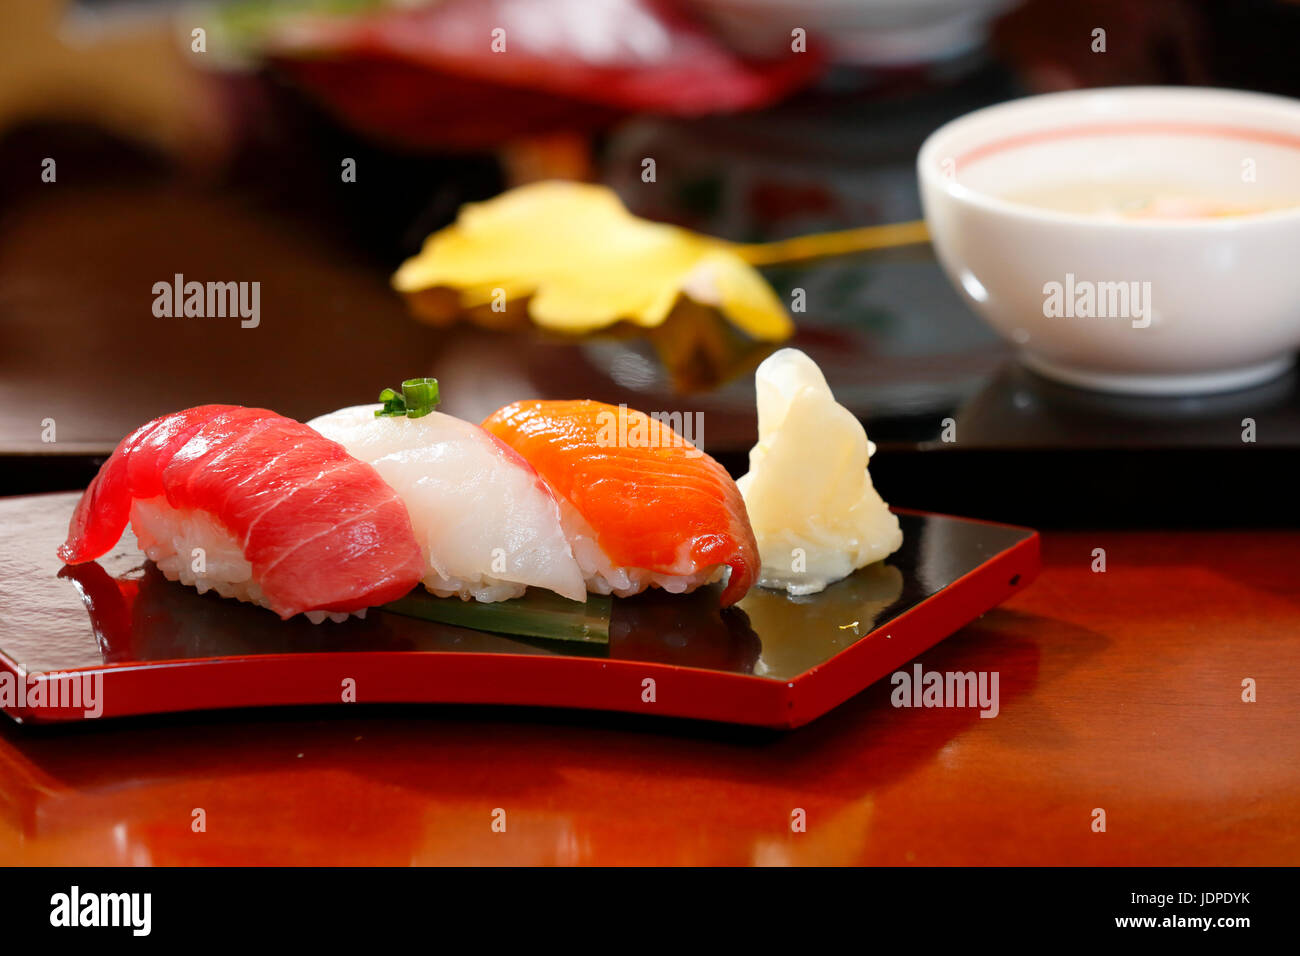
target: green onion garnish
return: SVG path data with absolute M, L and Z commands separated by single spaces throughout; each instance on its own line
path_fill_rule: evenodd
M 436 378 L 426 378 L 409 379 L 402 383 L 402 391 L 406 406 L 407 417 L 416 418 L 426 415 L 433 411 L 439 404 L 439 387 Z
M 386 388 L 380 393 L 379 400 L 383 405 L 382 409 L 374 411 L 375 417 L 397 417 L 420 418 L 435 410 L 440 402 L 438 381 L 434 378 L 425 377 L 406 380 L 402 384 L 400 393 L 390 388 Z
M 405 414 L 405 404 L 402 396 L 390 388 L 386 388 L 380 393 L 379 401 L 383 403 L 383 409 L 375 412 L 375 417 L 388 416 L 400 416 Z
M 491 603 L 463 601 L 457 597 L 439 598 L 418 587 L 406 596 L 381 606 L 382 610 L 406 616 L 483 631 L 516 636 L 607 644 L 612 601 L 609 596 L 590 595 L 585 603 L 571 601 L 546 591 L 531 589 L 521 598 Z

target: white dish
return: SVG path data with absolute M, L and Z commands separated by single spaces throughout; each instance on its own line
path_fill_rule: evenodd
M 877 67 L 897 67 L 951 60 L 974 51 L 985 43 L 991 21 L 1022 0 L 690 0 L 690 5 L 719 31 L 734 48 L 757 57 L 789 53 L 793 28 L 804 28 L 811 44 L 817 44 L 831 62 Z
M 922 202 L 938 259 L 962 295 L 999 333 L 1019 347 L 1026 364 L 1053 379 L 1108 391 L 1161 394 L 1220 391 L 1250 386 L 1286 371 L 1300 342 L 1300 101 L 1262 94 L 1195 88 L 1111 88 L 1036 96 L 983 109 L 950 122 L 929 136 L 917 156 Z M 1047 208 L 1012 199 L 1076 187 L 1091 193 L 1113 184 L 1121 200 L 1132 195 L 1134 183 L 1159 185 L 1169 191 L 1152 208 L 1211 198 L 1216 205 L 1263 210 L 1212 218 L 1155 219 Z

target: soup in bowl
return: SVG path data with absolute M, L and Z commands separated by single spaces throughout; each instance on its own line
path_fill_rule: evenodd
M 1220 391 L 1251 386 L 1286 371 L 1300 342 L 1300 101 L 1260 94 L 1193 88 L 1110 88 L 1030 97 L 976 111 L 942 126 L 925 141 L 917 158 L 922 202 L 937 256 L 949 277 L 972 308 L 1018 348 L 1026 365 L 1053 379 L 1108 391 L 1165 394 Z

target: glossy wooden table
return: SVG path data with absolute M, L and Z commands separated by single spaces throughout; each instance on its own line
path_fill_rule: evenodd
M 0 862 L 26 864 L 633 863 L 664 864 L 1300 864 L 1300 641 L 1300 533 L 1092 532 L 1046 534 L 1043 574 L 1031 589 L 924 655 L 927 670 L 997 670 L 1002 711 L 992 720 L 958 709 L 894 709 L 881 683 L 803 730 L 783 735 L 592 714 L 484 709 L 246 712 L 49 730 L 0 722 Z M 1256 679 L 1258 702 L 1242 703 L 1242 678 Z M 807 811 L 807 833 L 789 831 L 794 809 Z M 1106 549 L 1107 572 L 1092 572 L 1094 548 Z M 1097 807 L 1107 811 L 1106 833 L 1090 828 Z M 505 811 L 506 833 L 492 831 L 495 810 Z M 192 830 L 197 809 L 204 810 L 206 832 Z

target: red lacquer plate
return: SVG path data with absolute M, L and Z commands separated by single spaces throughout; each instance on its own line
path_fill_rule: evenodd
M 1028 584 L 1039 570 L 1039 536 L 1030 529 L 930 514 L 899 511 L 905 545 L 892 557 L 804 599 L 754 588 L 735 608 L 719 609 L 717 587 L 680 597 L 659 592 L 614 601 L 608 645 L 507 637 L 371 610 L 365 620 L 313 625 L 301 618 L 282 623 L 272 612 L 170 583 L 136 549 L 130 534 L 100 562 L 65 568 L 55 555 L 78 495 L 54 494 L 0 499 L 0 708 L 21 723 L 45 723 L 239 707 L 387 703 L 441 703 L 552 706 L 663 715 L 790 729 L 813 720 L 893 671 Z

